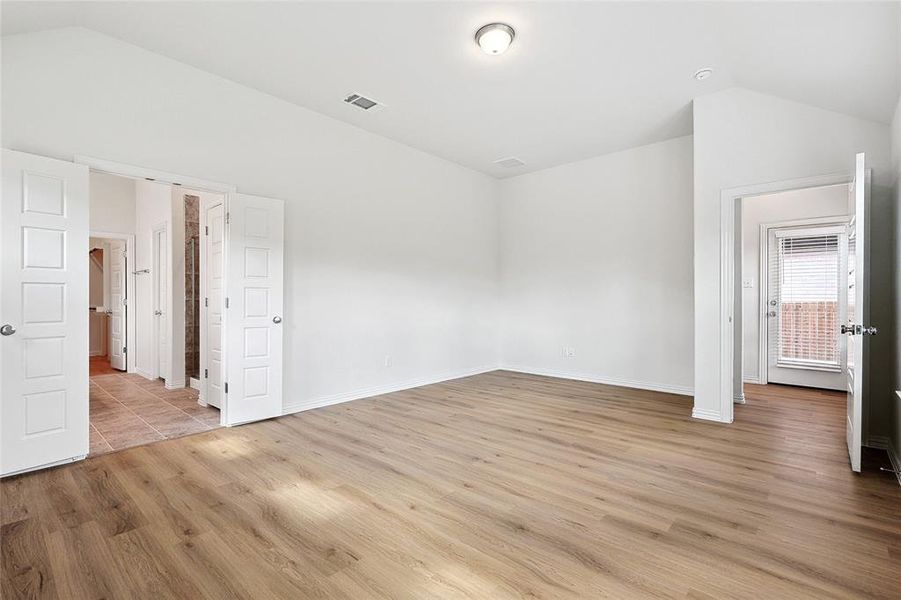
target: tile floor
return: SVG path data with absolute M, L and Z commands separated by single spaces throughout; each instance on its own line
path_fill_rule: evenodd
M 137 374 L 129 374 L 105 368 L 102 362 L 92 359 L 90 383 L 90 455 L 96 455 L 161 440 L 175 438 L 212 429 L 219 427 L 219 411 L 212 407 L 204 407 L 197 404 L 198 392 L 190 388 L 167 390 L 161 380 L 149 380 Z

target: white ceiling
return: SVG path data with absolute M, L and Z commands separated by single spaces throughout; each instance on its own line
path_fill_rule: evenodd
M 3 35 L 71 25 L 87 27 L 497 177 L 513 175 L 691 133 L 691 98 L 737 85 L 877 121 L 889 122 L 899 91 L 899 3 L 706 3 L 686 2 L 646 3 L 532 2 L 526 3 L 412 2 L 2 2 Z M 485 56 L 472 40 L 475 29 L 494 20 L 508 23 L 518 32 L 513 46 L 502 56 Z M 360 92 L 388 105 L 383 111 L 367 113 L 341 102 L 347 92 Z M 491 161 L 512 156 L 524 159 L 526 166 L 504 170 Z M 715 68 L 715 75 L 702 83 L 691 77 L 703 65 Z

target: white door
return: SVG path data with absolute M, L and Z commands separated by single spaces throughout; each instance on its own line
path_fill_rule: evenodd
M 204 237 L 205 260 L 206 264 L 202 266 L 204 285 L 204 303 L 201 309 L 203 316 L 201 320 L 202 361 L 205 390 L 204 401 L 208 404 L 221 409 L 223 392 L 223 320 L 224 298 L 224 208 L 221 202 L 206 209 Z
M 109 284 L 110 288 L 108 313 L 109 317 L 108 329 L 109 343 L 108 347 L 110 363 L 114 369 L 126 370 L 126 315 L 127 311 L 126 302 L 126 271 L 127 267 L 126 250 L 126 243 L 121 240 L 110 240 L 109 245 Z
M 847 223 L 828 225 L 774 227 L 768 229 L 767 266 L 767 303 L 764 308 L 767 331 L 767 383 L 775 383 L 838 390 L 846 390 L 846 361 L 845 340 L 838 330 L 846 317 Z
M 89 448 L 88 353 L 88 244 L 88 167 L 4 149 L 2 155 L 2 202 L 0 206 L 2 241 L 2 290 L 0 294 L 0 358 L 2 373 L 0 412 L 2 416 L 0 451 L 0 473 L 6 475 L 85 457 Z
M 226 393 L 226 423 L 235 424 L 264 419 L 282 414 L 283 262 L 284 202 L 278 200 L 232 193 L 229 197 L 227 219 L 226 332 L 227 364 Z
M 155 228 L 153 232 L 153 297 L 153 310 L 156 364 L 155 362 L 155 375 L 159 378 L 167 379 L 169 375 L 168 364 L 168 285 L 168 270 L 167 233 L 165 228 Z
M 870 182 L 864 152 L 856 155 L 855 177 L 851 188 L 850 205 L 853 215 L 848 228 L 849 247 L 848 290 L 848 311 L 847 324 L 841 326 L 841 331 L 847 335 L 848 351 L 847 386 L 847 420 L 846 437 L 852 471 L 861 471 L 861 459 L 863 406 L 867 390 L 867 349 L 866 336 L 876 334 L 876 328 L 868 325 L 868 241 L 867 210 Z

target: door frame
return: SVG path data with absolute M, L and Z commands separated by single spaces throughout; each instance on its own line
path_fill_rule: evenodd
M 221 204 L 223 211 L 223 218 L 226 211 L 226 197 L 222 194 L 222 202 L 213 201 L 204 196 L 200 197 L 199 208 L 199 226 L 201 233 L 201 240 L 199 258 L 201 276 L 200 281 L 200 296 L 202 300 L 207 300 L 209 294 L 207 277 L 209 273 L 209 259 L 207 248 L 209 223 L 207 214 L 209 210 Z M 209 381 L 202 371 L 208 369 L 209 353 L 209 345 L 206 340 L 210 330 L 207 321 L 209 313 L 209 307 L 201 300 L 199 307 L 199 326 L 200 346 L 199 365 L 200 369 L 199 402 L 204 406 L 208 405 L 208 385 Z M 226 242 L 223 234 L 223 283 L 225 279 L 225 257 L 227 253 Z M 222 316 L 223 322 L 222 340 L 225 340 L 224 320 L 226 316 L 224 309 Z M 224 359 L 222 363 L 222 379 L 226 377 Z M 222 347 L 222 354 L 223 360 L 226 350 L 224 341 Z M 223 285 L 223 299 L 225 290 Z M 224 395 L 220 402 L 224 399 Z
M 171 292 L 173 276 L 172 269 L 171 240 L 167 223 L 163 222 L 152 226 L 151 253 L 151 286 L 153 317 L 157 316 L 154 312 L 159 308 L 160 284 L 160 248 L 159 241 L 160 237 L 164 238 L 166 251 L 166 294 L 167 298 L 166 309 L 167 327 L 171 330 L 172 321 L 171 312 Z M 151 379 L 163 378 L 167 385 L 171 377 L 171 347 L 169 353 L 166 373 L 160 369 L 160 344 L 159 323 L 155 321 L 152 328 L 151 359 Z M 171 333 L 169 334 L 167 345 L 171 346 Z
M 136 339 L 134 315 L 130 309 L 134 309 L 135 287 L 135 277 L 132 267 L 135 255 L 135 235 L 94 230 L 89 230 L 89 238 L 124 240 L 126 244 L 126 318 L 126 346 L 127 350 L 125 357 L 127 374 L 136 372 L 133 343 Z
M 771 229 L 784 229 L 813 227 L 836 226 L 847 227 L 850 215 L 835 215 L 829 216 L 768 223 L 761 223 L 759 227 L 759 307 L 765 307 L 768 301 L 769 283 L 769 257 L 768 253 L 769 233 Z M 768 320 L 760 317 L 758 333 L 758 370 L 759 378 L 758 383 L 767 385 L 769 364 L 768 357 L 769 348 L 768 329 Z M 843 373 L 846 366 L 845 341 L 842 337 Z
M 231 196 L 236 193 L 238 189 L 235 185 L 212 180 L 208 180 L 139 166 L 86 155 L 76 154 L 73 163 L 87 166 L 91 172 L 98 172 L 136 179 L 145 179 L 188 189 L 221 194 L 223 198 L 224 208 L 227 213 Z M 220 424 L 227 427 L 227 418 L 228 396 L 224 394 L 220 411 Z M 228 260 L 228 251 L 224 252 L 223 269 L 227 274 Z M 223 346 L 223 363 L 227 365 L 227 347 Z M 226 326 L 227 311 L 223 314 L 223 330 Z M 226 227 L 225 235 L 227 241 L 228 231 Z M 158 348 L 158 343 L 153 345 Z M 158 360 L 153 362 L 158 365 Z
M 708 419 L 731 424 L 734 419 L 734 392 L 736 384 L 734 363 L 736 334 L 734 313 L 736 292 L 735 253 L 735 243 L 738 236 L 736 229 L 736 216 L 740 215 L 742 199 L 750 197 L 809 188 L 843 184 L 849 184 L 853 179 L 853 173 L 849 172 L 786 180 L 722 189 L 720 193 L 720 230 L 719 351 L 719 390 L 720 410 L 716 418 Z M 739 366 L 738 385 L 743 385 L 743 375 Z M 742 332 L 738 332 L 739 339 Z M 697 416 L 693 410 L 693 416 Z

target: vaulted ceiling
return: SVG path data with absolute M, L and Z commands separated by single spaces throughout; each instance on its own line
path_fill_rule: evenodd
M 888 123 L 899 94 L 899 2 L 874 3 L 532 2 L 500 3 L 440 2 L 2 2 L 3 35 L 73 25 L 87 27 L 494 176 L 513 175 L 691 133 L 691 101 L 694 97 L 736 85 L 872 120 Z M 488 57 L 474 44 L 473 34 L 481 25 L 498 20 L 509 24 L 517 31 L 508 53 Z M 341 101 L 349 91 L 368 95 L 387 105 L 381 112 L 366 112 Z M 513 155 L 526 165 L 505 170 L 492 162 Z M 712 67 L 715 75 L 701 82 L 692 78 L 699 67 Z

